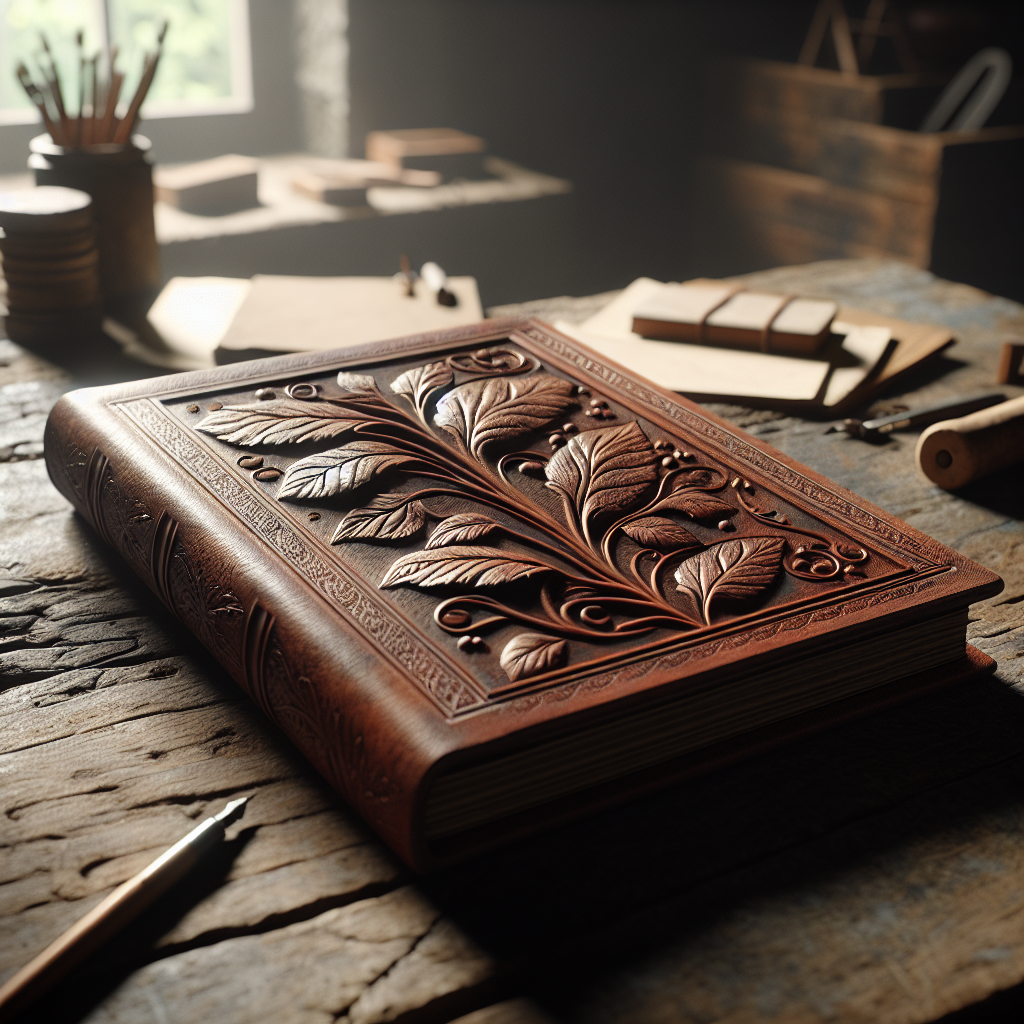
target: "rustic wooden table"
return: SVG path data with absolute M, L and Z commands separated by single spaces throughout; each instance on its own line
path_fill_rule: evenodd
M 716 407 L 734 422 L 1003 575 L 1007 589 L 971 611 L 970 640 L 1000 662 L 995 678 L 943 691 L 428 878 L 413 878 L 356 820 L 188 635 L 94 538 L 49 483 L 41 457 L 44 416 L 69 381 L 62 370 L 0 341 L 0 799 L 0 978 L 6 977 L 110 891 L 235 794 L 255 797 L 222 852 L 37 1009 L 34 1020 L 177 1024 L 204 1022 L 451 1022 L 468 1024 L 821 1021 L 926 1022 L 1019 984 L 1024 974 L 1021 709 L 1024 644 L 1024 536 L 1019 468 L 953 495 L 937 490 L 915 472 L 912 433 L 877 448 L 781 414 Z M 959 345 L 904 386 L 912 404 L 993 385 L 999 341 L 1024 334 L 1023 307 L 891 262 L 839 261 L 749 275 L 747 281 L 955 327 Z M 583 320 L 602 298 L 529 303 L 514 310 Z

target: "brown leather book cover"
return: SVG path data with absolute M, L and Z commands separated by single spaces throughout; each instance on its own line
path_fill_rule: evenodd
M 409 864 L 421 869 L 710 763 L 731 759 L 863 708 L 992 665 L 965 644 L 967 605 L 1001 589 L 999 578 L 695 405 L 613 365 L 536 320 L 505 320 L 342 350 L 294 355 L 68 394 L 55 407 L 47 427 L 46 460 L 54 483 L 195 634 L 340 793 Z

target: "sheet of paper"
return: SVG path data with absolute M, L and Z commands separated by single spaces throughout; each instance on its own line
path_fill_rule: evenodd
M 417 285 L 413 299 L 406 296 L 404 283 L 386 277 L 304 277 L 257 275 L 252 279 L 252 287 L 220 344 L 226 349 L 255 349 L 288 352 L 331 349 L 478 322 L 483 316 L 476 281 L 473 277 L 449 277 L 447 287 L 459 299 L 455 307 L 442 306 L 421 281 Z
M 841 349 L 852 362 L 848 365 L 839 364 L 835 366 L 829 379 L 823 403 L 826 407 L 836 405 L 852 392 L 874 368 L 888 348 L 891 338 L 891 331 L 888 327 L 858 325 L 836 320 L 832 325 L 832 332 L 845 335 Z
M 554 326 L 564 333 L 588 345 L 604 356 L 615 361 L 671 390 L 682 393 L 811 401 L 817 395 L 829 372 L 830 364 L 826 361 L 801 359 L 698 345 L 645 339 L 630 332 L 627 337 L 603 335 L 559 320 Z
M 197 366 L 214 366 L 213 352 L 222 339 L 251 287 L 249 279 L 214 277 L 175 277 L 168 282 L 146 315 L 150 323 L 171 350 L 196 360 Z
M 639 278 L 608 305 L 581 324 L 555 323 L 558 329 L 594 348 L 600 353 L 672 390 L 684 393 L 810 401 L 817 396 L 830 370 L 830 364 L 826 360 L 806 359 L 682 343 L 645 339 L 631 331 L 633 311 L 658 293 L 665 286 L 650 278 Z

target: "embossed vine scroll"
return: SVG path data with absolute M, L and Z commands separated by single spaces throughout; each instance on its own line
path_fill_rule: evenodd
M 334 386 L 304 382 L 257 392 L 256 401 L 216 408 L 195 429 L 238 447 L 321 444 L 323 448 L 288 465 L 276 496 L 281 502 L 321 503 L 352 492 L 376 492 L 372 499 L 344 515 L 330 542 L 417 545 L 417 549 L 394 558 L 378 585 L 382 588 L 409 587 L 438 594 L 433 619 L 468 654 L 490 627 L 511 622 L 524 628 L 505 644 L 499 662 L 513 683 L 564 665 L 572 640 L 606 643 L 667 629 L 683 633 L 719 624 L 764 602 L 781 573 L 812 582 L 862 578 L 869 553 L 788 521 L 779 511 L 758 507 L 753 485 L 660 438 L 651 438 L 637 420 L 621 422 L 600 400 L 590 400 L 584 429 L 566 419 L 586 401 L 586 389 L 546 372 L 534 357 L 500 345 L 418 366 L 395 379 L 387 397 L 372 376 L 342 372 Z M 523 581 L 533 581 L 539 597 L 527 607 L 510 596 Z M 705 544 L 686 522 L 718 524 L 720 538 Z M 541 481 L 556 502 L 537 501 L 526 481 Z M 441 512 L 439 499 L 455 498 L 470 511 Z M 410 492 L 393 489 L 402 476 L 423 485 Z M 551 454 L 536 450 L 545 437 Z

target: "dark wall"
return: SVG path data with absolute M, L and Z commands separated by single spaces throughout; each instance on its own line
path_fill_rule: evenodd
M 558 0 L 350 0 L 351 148 L 358 155 L 367 130 L 383 128 L 450 126 L 483 135 L 493 153 L 573 181 L 574 189 L 559 246 L 575 256 L 548 278 L 548 293 L 588 293 L 617 287 L 642 274 L 670 280 L 702 275 L 738 273 L 762 267 L 743 246 L 723 246 L 695 226 L 708 203 L 693 179 L 695 156 L 706 147 L 704 108 L 713 100 L 702 87 L 703 61 L 721 52 L 792 61 L 797 57 L 817 0 L 685 0 L 673 3 Z M 1024 6 L 1017 0 L 897 0 L 896 5 L 911 32 L 911 45 L 924 68 L 949 74 L 984 45 L 1009 47 L 1021 74 Z M 1020 276 L 1019 246 L 995 257 L 1002 274 L 970 277 L 963 265 L 935 267 L 1009 295 L 1007 280 Z M 968 270 L 993 249 L 984 239 L 985 227 L 1007 219 L 988 216 L 971 238 Z M 891 43 L 879 42 L 870 69 L 877 74 L 902 69 Z M 937 234 L 945 238 L 950 224 L 972 219 L 972 207 L 944 210 Z M 845 0 L 851 16 L 863 15 L 867 0 Z M 473 266 L 458 266 L 452 272 L 474 273 Z M 502 292 L 519 294 L 514 280 Z
M 550 279 L 548 293 L 584 293 L 619 287 L 641 273 L 672 280 L 702 272 L 691 238 L 691 166 L 699 144 L 701 58 L 719 48 L 793 60 L 815 2 L 625 2 L 562 0 L 350 0 L 350 149 L 360 156 L 366 132 L 373 129 L 448 126 L 484 136 L 492 153 L 573 182 L 570 248 L 577 258 Z M 451 272 L 473 273 L 473 267 L 452 267 Z

